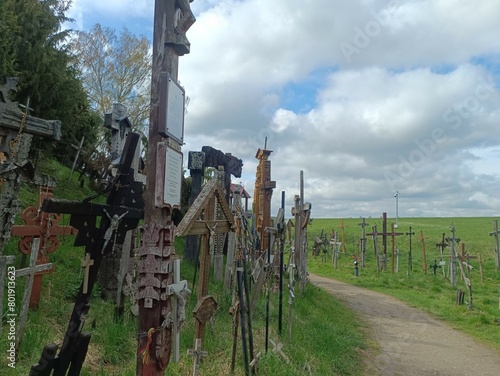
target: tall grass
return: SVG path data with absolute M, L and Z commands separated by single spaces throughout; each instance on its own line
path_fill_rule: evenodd
M 278 295 L 274 291 L 270 297 L 270 338 L 283 345 L 283 351 L 290 360 L 290 364 L 273 351 L 273 346 L 269 343 L 269 352 L 265 354 L 265 294 L 261 294 L 253 316 L 253 329 L 255 353 L 261 353 L 258 369 L 260 374 L 271 375 L 361 375 L 362 352 L 367 346 L 361 330 L 362 325 L 349 310 L 334 300 L 325 292 L 309 284 L 302 294 L 298 293 L 292 305 L 292 316 L 288 316 L 288 295 L 285 287 L 283 317 L 283 334 L 278 334 Z M 81 263 L 84 253 L 83 248 L 73 247 L 73 236 L 61 237 L 61 246 L 49 257 L 56 267 L 55 272 L 44 277 L 40 306 L 37 311 L 30 311 L 24 337 L 20 349 L 15 369 L 8 369 L 5 356 L 0 357 L 0 375 L 27 375 L 32 364 L 37 363 L 45 345 L 49 343 L 61 343 L 69 321 L 75 295 L 83 278 Z M 83 330 L 92 334 L 90 345 L 82 372 L 83 376 L 108 375 L 127 376 L 135 375 L 137 320 L 127 309 L 123 319 L 118 322 L 114 321 L 114 306 L 109 302 L 101 300 L 98 286 L 96 284 Z M 218 308 L 206 331 L 204 348 L 210 354 L 201 364 L 201 375 L 229 375 L 233 340 L 232 330 L 234 317 L 228 314 L 232 299 L 225 295 L 220 284 L 211 282 L 209 292 L 218 301 Z M 180 363 L 169 364 L 167 375 L 192 375 L 193 359 L 185 354 L 194 344 L 194 319 L 188 316 L 196 304 L 196 297 L 194 293 L 189 296 L 186 308 L 188 318 L 181 329 L 180 352 Z M 57 177 L 59 184 L 54 193 L 54 197 L 76 200 L 92 195 L 92 191 L 78 185 L 76 175 L 68 182 L 69 171 L 54 161 L 41 161 L 39 166 L 45 173 Z M 38 189 L 24 187 L 20 195 L 23 207 L 36 204 L 38 200 Z M 187 280 L 191 290 L 196 291 L 193 285 L 194 267 L 188 262 L 183 262 L 181 276 Z M 241 339 L 239 336 L 235 375 L 244 375 Z M 17 267 L 20 259 L 16 244 L 17 239 L 12 239 L 3 253 L 18 255 Z M 182 258 L 185 240 L 178 238 L 175 246 L 178 256 Z M 1 354 L 8 348 L 4 325 L 0 346 Z M 17 310 L 21 307 L 22 281 L 18 283 Z M 291 336 L 287 333 L 290 321 L 292 325 Z M 62 224 L 68 224 L 69 217 L 65 217 Z

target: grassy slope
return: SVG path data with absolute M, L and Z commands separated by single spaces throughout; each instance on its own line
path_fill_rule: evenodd
M 309 285 L 303 294 L 297 294 L 292 311 L 292 337 L 288 338 L 289 319 L 288 312 L 288 293 L 284 292 L 284 310 L 283 333 L 281 337 L 277 334 L 278 294 L 271 294 L 271 320 L 270 337 L 283 343 L 285 352 L 292 361 L 289 365 L 272 352 L 262 356 L 259 367 L 261 374 L 286 375 L 304 375 L 309 368 L 312 374 L 331 375 L 360 375 L 361 350 L 367 347 L 361 332 L 361 325 L 348 310 L 332 299 L 325 292 Z M 30 366 L 38 361 L 44 345 L 52 342 L 61 343 L 73 305 L 73 300 L 83 276 L 80 265 L 84 249 L 72 247 L 73 237 L 64 237 L 58 250 L 50 255 L 50 259 L 56 266 L 56 272 L 44 277 L 41 305 L 37 311 L 31 311 L 15 369 L 7 368 L 5 356 L 0 357 L 1 375 L 27 375 Z M 94 291 L 84 331 L 93 333 L 91 343 L 82 375 L 135 375 L 136 333 L 136 318 L 127 313 L 121 322 L 113 322 L 113 307 L 110 303 L 100 300 L 98 288 Z M 215 296 L 219 304 L 213 323 L 206 332 L 205 348 L 210 355 L 202 365 L 202 375 L 229 374 L 232 343 L 232 318 L 228 313 L 231 299 L 224 296 L 220 285 L 211 284 L 209 291 Z M 38 166 L 46 173 L 56 177 L 59 183 L 54 196 L 58 198 L 80 199 L 94 193 L 77 186 L 75 173 L 72 182 L 66 182 L 70 172 L 53 161 L 44 161 Z M 186 350 L 193 347 L 194 323 L 189 317 L 181 331 L 181 361 L 177 364 L 171 364 L 168 369 L 168 375 L 192 375 L 192 358 L 186 356 Z M 264 353 L 265 302 L 262 294 L 253 317 L 255 351 Z M 24 187 L 20 194 L 23 207 L 36 204 L 38 200 L 38 190 Z M 182 277 L 187 279 L 191 290 L 194 270 L 188 263 L 182 263 Z M 239 341 L 235 375 L 244 375 L 241 345 Z M 20 310 L 24 279 L 19 277 L 16 288 L 17 310 Z M 12 239 L 3 253 L 18 255 L 17 267 L 20 259 L 16 245 L 16 239 Z M 4 324 L 0 345 L 1 354 L 8 348 Z M 187 312 L 191 311 L 195 303 L 195 295 L 191 294 L 187 307 Z M 177 251 L 182 257 L 183 239 L 177 239 L 176 246 Z M 60 224 L 67 224 L 70 217 L 64 216 Z
M 500 273 L 495 269 L 494 256 L 494 238 L 488 235 L 493 229 L 493 218 L 400 218 L 398 232 L 408 232 L 411 225 L 416 234 L 412 241 L 413 265 L 412 272 L 408 274 L 408 261 L 409 237 L 403 236 L 396 238 L 396 244 L 402 252 L 399 273 L 391 273 L 391 259 L 387 264 L 387 271 L 377 274 L 374 253 L 373 240 L 369 239 L 367 243 L 367 261 L 366 268 L 360 270 L 360 278 L 354 278 L 353 256 L 357 251 L 358 243 L 361 233 L 358 219 L 348 219 L 344 221 L 347 256 L 340 256 L 337 270 L 334 270 L 330 253 L 326 263 L 322 262 L 321 257 L 310 257 L 309 271 L 389 294 L 435 315 L 458 329 L 470 334 L 493 347 L 500 349 L 500 311 L 499 307 Z M 469 255 L 480 255 L 483 261 L 483 283 L 481 283 L 478 260 L 469 261 L 474 267 L 471 275 L 473 298 L 473 309 L 469 310 L 466 305 L 460 306 L 455 305 L 456 290 L 444 276 L 439 268 L 435 277 L 431 268 L 424 274 L 422 266 L 422 242 L 416 239 L 422 229 L 425 240 L 426 257 L 428 265 L 440 260 L 440 254 L 436 244 L 441 241 L 441 234 L 445 233 L 447 237 L 451 236 L 450 229 L 452 222 L 456 229 L 456 235 L 464 244 Z M 332 228 L 341 233 L 341 219 L 315 219 L 309 230 L 309 242 L 324 229 L 329 235 Z M 377 225 L 378 232 L 382 230 L 381 218 L 366 219 L 370 225 Z M 468 299 L 466 285 L 458 275 L 457 288 L 466 291 L 466 302 Z M 388 254 L 391 250 L 391 239 L 387 241 Z M 450 255 L 447 248 L 445 255 Z

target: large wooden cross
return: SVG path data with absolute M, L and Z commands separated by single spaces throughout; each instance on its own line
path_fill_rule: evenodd
M 94 264 L 89 268 L 78 292 L 65 336 L 57 358 L 55 356 L 44 365 L 40 363 L 47 361 L 46 356 L 49 349 L 53 349 L 53 344 L 46 346 L 39 364 L 32 367 L 33 371 L 43 369 L 50 374 L 53 368 L 55 375 L 65 375 L 69 367 L 73 375 L 78 375 L 84 362 L 90 340 L 90 334 L 82 332 L 85 318 L 90 307 L 90 298 L 98 273 L 103 254 L 110 251 L 115 243 L 121 245 L 125 237 L 126 232 L 136 227 L 144 214 L 141 193 L 141 183 L 133 181 L 133 174 L 130 168 L 140 136 L 134 133 L 130 133 L 125 146 L 117 175 L 109 188 L 109 194 L 105 204 L 99 204 L 85 200 L 81 202 L 74 202 L 63 200 L 46 199 L 42 205 L 42 210 L 46 212 L 71 214 L 70 225 L 78 229 L 78 233 L 75 240 L 74 246 L 85 246 L 85 254 L 88 258 L 89 262 L 93 260 Z M 112 240 L 106 243 L 106 234 L 112 225 L 113 216 L 123 217 L 115 230 L 115 235 Z
M 176 236 L 201 235 L 200 266 L 199 281 L 197 291 L 197 307 L 195 308 L 194 315 L 197 319 L 195 323 L 195 339 L 200 339 L 202 348 L 203 346 L 206 320 L 198 318 L 198 310 L 213 310 L 213 303 L 205 303 L 208 299 L 208 292 L 210 269 L 210 247 L 214 245 L 214 235 L 218 233 L 227 233 L 234 230 L 234 219 L 224 195 L 224 191 L 217 179 L 211 179 L 204 187 L 176 229 Z M 221 210 L 224 215 L 224 219 L 215 219 L 215 207 L 216 203 L 220 206 Z M 203 318 L 208 314 L 202 314 Z
M 19 251 L 23 254 L 23 258 L 31 253 L 33 242 L 35 238 L 39 238 L 40 247 L 40 251 L 36 260 L 36 265 L 47 264 L 49 259 L 48 254 L 55 252 L 59 246 L 60 242 L 57 236 L 76 234 L 77 230 L 70 226 L 58 225 L 62 218 L 61 214 L 57 213 L 48 213 L 41 210 L 43 201 L 53 197 L 53 188 L 49 187 L 40 187 L 39 202 L 38 206 L 32 206 L 27 208 L 22 212 L 21 217 L 26 225 L 13 225 L 11 231 L 11 235 L 22 237 L 18 244 Z M 39 304 L 42 284 L 42 279 L 44 274 L 50 273 L 55 269 L 50 269 L 35 274 L 29 305 L 30 308 L 37 308 Z

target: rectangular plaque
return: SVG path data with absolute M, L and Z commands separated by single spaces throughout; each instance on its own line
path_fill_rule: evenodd
M 185 90 L 166 72 L 162 72 L 160 75 L 160 95 L 159 114 L 158 133 L 164 137 L 170 137 L 174 139 L 182 145 L 183 144 L 184 126 L 185 96 Z
M 163 199 L 165 204 L 169 204 L 171 206 L 180 206 L 181 202 L 182 169 L 183 165 L 183 154 L 167 146 L 165 153 L 165 169 L 164 192 Z

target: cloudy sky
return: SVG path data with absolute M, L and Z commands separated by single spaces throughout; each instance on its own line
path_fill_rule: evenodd
M 191 100 L 185 122 L 184 151 L 201 149 L 202 145 L 209 145 L 242 158 L 245 172 L 240 180 L 253 196 L 256 163 L 255 154 L 266 138 L 272 154 L 272 177 L 277 183 L 273 198 L 273 214 L 277 211 L 283 189 L 287 197 L 287 216 L 295 194 L 299 193 L 300 169 L 305 173 L 305 200 L 312 203 L 312 216 L 330 218 L 378 216 L 384 211 L 395 218 L 395 192 L 399 191 L 399 216 L 499 216 L 500 209 L 500 1 L 494 0 L 195 0 L 191 5 L 198 20 L 188 32 L 192 53 L 180 58 L 179 78 Z M 70 15 L 77 20 L 70 27 L 87 30 L 96 23 L 119 30 L 125 26 L 131 31 L 151 38 L 154 0 L 74 0 Z

